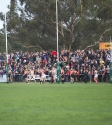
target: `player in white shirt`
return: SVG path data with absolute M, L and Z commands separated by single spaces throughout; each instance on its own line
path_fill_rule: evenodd
M 31 74 L 30 80 L 34 80 L 36 82 L 35 78 L 34 69 L 35 68 L 31 68 L 30 71 L 30 76 Z
M 94 75 L 94 80 L 97 85 L 98 83 L 97 78 L 98 80 L 98 74 L 97 70 L 95 70 Z

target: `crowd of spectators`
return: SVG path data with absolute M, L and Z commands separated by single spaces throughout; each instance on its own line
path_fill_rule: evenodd
M 61 71 L 61 75 L 63 79 L 63 82 L 78 82 L 83 81 L 83 78 L 86 71 L 88 72 L 88 81 L 93 81 L 94 73 L 95 70 L 99 71 L 98 72 L 98 82 L 109 82 L 110 72 L 110 65 L 109 67 L 111 57 L 110 54 L 111 53 L 107 50 L 97 50 L 95 51 L 91 49 L 87 49 L 89 50 L 77 50 L 73 52 L 69 52 L 68 50 L 64 50 L 60 51 L 59 56 L 60 67 Z M 21 82 L 24 81 L 25 70 L 27 69 L 29 71 L 32 67 L 34 70 L 34 74 L 39 74 L 41 70 L 43 70 L 45 74 L 50 76 L 51 78 L 52 76 L 52 70 L 56 69 L 57 59 L 57 53 L 55 52 L 50 52 L 45 51 L 41 52 L 14 52 L 9 54 L 8 57 L 8 66 L 11 71 L 12 71 L 13 81 L 17 81 Z M 6 73 L 6 58 L 5 53 L 0 53 L 0 74 L 1 76 Z M 71 79 L 71 78 L 72 72 L 74 76 L 72 77 L 75 79 Z

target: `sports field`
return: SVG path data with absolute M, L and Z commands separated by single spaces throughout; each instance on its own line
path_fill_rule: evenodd
M 98 83 L 100 84 L 90 83 L 85 84 L 83 83 L 78 83 L 70 84 L 72 83 L 58 84 L 53 84 L 45 83 L 47 84 L 32 83 L 28 84 L 24 83 L 11 83 L 13 84 L 0 83 L 0 125 L 112 125 L 112 84 L 106 83 Z

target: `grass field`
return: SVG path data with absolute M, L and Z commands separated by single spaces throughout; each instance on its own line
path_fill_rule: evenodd
M 77 83 L 73 84 L 69 83 L 61 84 L 38 84 L 32 83 L 28 84 L 24 83 L 14 83 L 10 84 L 0 83 L 0 125 L 112 125 L 112 84 L 106 83 L 100 83 L 97 85 L 94 83 L 88 83 L 86 84 L 82 83 Z

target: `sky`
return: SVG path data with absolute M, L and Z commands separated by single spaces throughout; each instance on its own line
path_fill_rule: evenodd
M 3 12 L 5 15 L 5 12 L 9 11 L 8 10 L 7 6 L 10 5 L 10 0 L 0 0 L 0 12 Z M 0 19 L 0 29 L 3 28 L 3 23 Z

